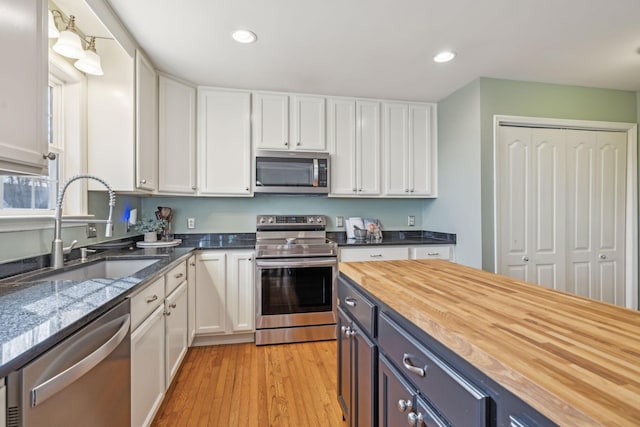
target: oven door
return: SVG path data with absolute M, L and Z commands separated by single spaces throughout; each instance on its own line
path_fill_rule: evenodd
M 256 329 L 336 324 L 336 292 L 338 270 L 336 257 L 314 258 L 256 259 Z

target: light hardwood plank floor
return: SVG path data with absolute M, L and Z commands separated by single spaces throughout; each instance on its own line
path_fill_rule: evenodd
M 336 341 L 317 342 L 262 346 L 258 347 L 253 343 L 190 348 L 180 369 L 174 380 L 152 425 L 156 427 L 175 426 L 212 426 L 231 427 L 240 426 L 305 427 L 309 426 L 345 427 L 336 395 L 336 370 L 337 356 Z

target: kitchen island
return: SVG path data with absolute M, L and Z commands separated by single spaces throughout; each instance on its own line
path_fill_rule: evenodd
M 593 426 L 597 425 L 638 426 L 640 418 L 640 313 L 441 260 L 340 263 L 340 286 L 351 286 L 377 307 L 377 327 L 368 327 L 379 347 L 381 368 L 385 357 L 393 361 L 395 348 L 385 347 L 385 342 L 396 344 L 403 342 L 388 338 L 399 324 L 397 331 L 407 331 L 407 343 L 417 343 L 449 367 L 452 372 L 470 383 L 469 389 L 477 390 L 474 402 L 481 402 L 483 393 L 488 401 L 480 404 L 486 412 L 476 425 L 556 425 Z M 380 370 L 380 395 L 384 390 L 384 372 Z M 427 393 L 424 397 L 437 407 L 438 398 L 431 399 Z M 400 359 L 399 372 L 404 362 L 411 363 L 411 357 Z M 417 385 L 422 379 L 413 380 L 410 373 L 402 373 Z M 446 418 L 446 407 L 440 413 Z M 385 425 L 381 414 L 380 425 Z

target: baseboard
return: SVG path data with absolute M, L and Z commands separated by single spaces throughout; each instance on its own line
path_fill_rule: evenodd
M 192 347 L 201 346 L 221 345 L 228 344 L 233 344 L 255 342 L 255 332 L 250 332 L 248 333 L 243 333 L 224 335 L 197 335 L 195 336 L 191 345 Z

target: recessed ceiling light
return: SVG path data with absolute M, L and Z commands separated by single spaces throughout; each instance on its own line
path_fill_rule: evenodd
M 439 53 L 433 58 L 435 62 L 441 63 L 448 62 L 455 58 L 456 54 L 455 52 L 449 51 L 444 51 Z
M 233 39 L 239 43 L 248 44 L 256 42 L 257 38 L 256 34 L 251 31 L 242 29 L 241 29 L 234 31 L 232 34 Z

